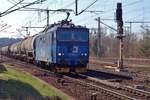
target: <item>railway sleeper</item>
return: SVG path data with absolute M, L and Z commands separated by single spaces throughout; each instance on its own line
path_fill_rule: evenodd
M 61 80 L 63 79 L 59 78 L 55 81 L 58 83 L 61 83 Z
M 119 100 L 121 99 L 115 96 L 112 100 Z
M 135 94 L 142 97 L 145 97 L 145 94 L 136 92 Z
M 123 100 L 122 99 L 121 97 L 117 95 L 112 93 L 108 93 L 107 96 L 115 98 L 119 100 Z
M 62 87 L 63 86 L 68 86 L 69 82 L 66 81 L 66 80 L 59 78 L 57 79 L 57 83 L 60 83 Z
M 107 96 L 111 97 L 120 98 L 119 96 L 107 91 L 102 92 L 108 95 Z
M 121 99 L 126 100 L 132 100 L 134 99 L 127 96 L 123 95 L 122 95 L 113 91 L 105 89 L 104 88 L 93 85 L 89 84 L 87 84 L 86 83 L 86 87 L 90 87 L 90 86 L 94 88 L 98 88 L 99 92 L 104 93 L 102 94 L 106 94 L 113 95 L 115 98 L 115 96 Z M 77 83 L 81 84 L 85 86 L 85 84 L 81 83 L 83 82 L 79 82 Z
M 97 91 L 97 89 L 92 87 L 93 88 L 87 89 L 90 90 Z
M 148 93 L 144 91 L 136 89 L 133 89 L 129 87 L 125 87 L 121 89 L 124 90 L 137 95 L 138 96 L 145 97 L 146 98 L 150 98 L 150 93 Z
M 121 99 L 126 100 L 134 100 L 134 98 L 129 97 L 125 95 L 118 93 L 114 91 L 108 90 L 110 89 L 106 89 L 102 87 L 101 87 L 88 83 L 86 83 L 82 81 L 76 80 L 78 79 L 74 80 L 72 78 L 65 76 L 63 78 L 68 81 L 70 81 L 76 84 L 82 85 L 84 87 L 89 87 L 87 88 L 91 87 L 89 88 L 94 88 L 100 93 L 106 94 L 110 95 L 114 97 L 121 98 L 119 100 Z

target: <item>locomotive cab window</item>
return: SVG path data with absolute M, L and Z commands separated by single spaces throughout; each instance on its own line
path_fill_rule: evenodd
M 77 32 L 79 31 L 73 33 L 73 39 L 77 41 L 88 41 L 88 36 L 87 32 L 83 32 L 85 31 L 81 32 L 83 31 L 79 32 L 81 31 Z
M 66 30 L 58 31 L 57 34 L 57 40 L 60 41 L 88 41 L 89 36 L 88 35 L 88 31 L 82 30 L 72 29 L 74 30 Z
M 68 31 L 60 31 L 57 35 L 57 40 L 60 41 L 70 41 L 72 38 L 72 34 Z

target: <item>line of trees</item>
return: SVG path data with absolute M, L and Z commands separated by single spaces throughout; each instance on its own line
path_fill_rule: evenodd
M 125 33 L 124 44 L 124 57 L 127 58 L 150 58 L 150 32 L 149 30 L 144 31 L 146 30 L 144 30 L 139 33 Z M 106 34 L 109 32 L 103 31 L 102 30 L 102 35 L 101 40 L 102 38 L 101 53 L 101 57 L 118 57 L 119 55 L 119 43 L 116 37 L 116 33 L 110 32 L 108 33 L 110 34 Z M 97 53 L 97 35 L 96 33 L 91 35 L 90 36 L 90 50 L 91 56 L 98 56 L 96 55 Z

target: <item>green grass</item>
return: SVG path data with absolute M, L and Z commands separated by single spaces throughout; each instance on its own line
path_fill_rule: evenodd
M 14 70 L 13 67 L 9 66 L 10 65 L 6 65 L 2 66 L 1 64 L 0 69 L 0 92 L 3 92 L 1 93 L 0 94 L 0 100 L 2 96 L 2 98 L 6 98 L 12 100 L 29 100 L 27 99 L 32 98 L 32 100 L 45 100 L 43 99 L 47 96 L 51 97 L 58 96 L 62 99 L 65 100 L 69 100 L 69 96 L 66 95 L 57 89 L 49 85 L 48 85 L 42 81 L 29 74 L 29 73 L 17 70 Z M 4 95 L 1 95 L 2 94 Z

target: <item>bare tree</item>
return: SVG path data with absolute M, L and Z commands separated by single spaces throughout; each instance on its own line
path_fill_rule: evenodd
M 150 58 L 150 32 L 147 28 L 145 33 L 144 31 L 143 33 L 143 37 L 139 42 L 140 46 L 139 47 L 139 55 L 142 57 L 146 58 Z

